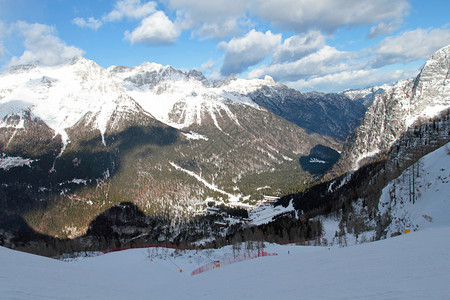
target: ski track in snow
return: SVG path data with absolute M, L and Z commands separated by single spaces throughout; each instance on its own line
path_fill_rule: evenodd
M 229 197 L 229 201 L 234 203 L 239 202 L 239 196 L 234 195 L 227 192 L 218 188 L 218 187 L 213 184 L 211 184 L 197 174 L 191 171 L 185 169 L 179 166 L 172 162 L 168 162 L 176 169 L 182 171 L 193 177 L 197 180 L 202 183 L 208 188 L 217 192 L 219 192 Z

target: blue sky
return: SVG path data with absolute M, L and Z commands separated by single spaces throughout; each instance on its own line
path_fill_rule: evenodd
M 390 83 L 415 76 L 427 58 L 440 48 L 450 44 L 450 1 L 442 0 L 249 0 L 164 0 L 158 1 L 136 0 L 0 0 L 0 64 L 4 69 L 12 65 L 38 61 L 42 64 L 49 65 L 63 63 L 75 56 L 83 56 L 96 62 L 103 67 L 114 65 L 135 66 L 147 61 L 173 66 L 179 69 L 198 69 L 213 80 L 234 73 L 243 78 L 261 78 L 268 74 L 276 80 L 301 91 L 315 90 L 328 92 Z

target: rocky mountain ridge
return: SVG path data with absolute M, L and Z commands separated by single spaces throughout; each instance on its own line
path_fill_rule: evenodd
M 388 150 L 410 126 L 433 117 L 450 108 L 450 45 L 436 52 L 426 63 L 416 78 L 399 82 L 382 93 L 375 96 L 372 104 L 367 110 L 361 124 L 348 138 L 344 147 L 344 152 L 340 162 L 340 166 L 342 170 L 356 169 L 373 156 Z
M 364 115 L 366 109 L 361 103 L 352 100 L 344 94 L 328 94 L 315 92 L 303 93 L 279 84 L 278 86 L 264 86 L 252 92 L 247 94 L 253 101 L 260 105 L 305 129 L 309 132 L 331 137 L 340 141 L 344 141 L 360 123 Z

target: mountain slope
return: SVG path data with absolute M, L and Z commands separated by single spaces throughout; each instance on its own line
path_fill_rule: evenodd
M 185 136 L 189 138 L 190 148 L 195 154 L 189 162 L 188 158 L 179 161 L 180 166 L 201 175 L 207 182 L 215 183 L 231 193 L 230 186 L 232 186 L 235 194 L 248 195 L 250 191 L 244 177 L 250 173 L 259 174 L 281 170 L 290 172 L 282 165 L 299 170 L 295 162 L 301 154 L 308 153 L 310 149 L 319 143 L 330 145 L 329 141 L 317 135 L 308 134 L 302 129 L 272 114 L 252 101 L 244 93 L 259 88 L 263 85 L 276 85 L 272 80 L 246 80 L 231 78 L 215 85 L 209 82 L 198 72 L 183 72 L 170 67 L 147 63 L 137 67 L 112 67 L 108 69 L 117 80 L 140 105 L 159 120 L 169 125 L 183 130 Z M 186 157 L 193 156 L 180 149 L 184 152 L 182 156 Z M 252 183 L 251 188 L 258 188 Z M 273 184 L 280 180 L 275 178 Z M 253 178 L 254 183 L 259 179 Z
M 107 128 L 115 125 L 110 122 L 114 113 L 124 114 L 128 112 L 142 113 L 137 105 L 125 92 L 121 87 L 112 80 L 108 72 L 93 62 L 86 59 L 74 59 L 71 63 L 54 67 L 34 66 L 20 66 L 1 73 L 0 94 L 1 111 L 0 109 L 1 128 L 18 127 L 9 122 L 9 116 L 19 115 L 29 111 L 31 118 L 42 120 L 56 135 L 60 135 L 63 143 L 66 144 L 71 141 L 65 129 L 73 127 L 82 120 L 93 129 L 99 130 L 103 139 Z M 17 125 L 21 124 L 20 119 Z
M 389 183 L 383 190 L 380 198 L 379 207 L 379 215 L 383 221 L 384 233 L 387 237 L 393 234 L 403 233 L 405 229 L 415 230 L 422 230 L 430 227 L 441 226 L 448 226 L 450 222 L 448 217 L 450 213 L 450 185 L 448 184 L 450 179 L 450 142 L 446 145 L 423 157 L 407 169 L 403 171 L 401 175 Z
M 327 94 L 314 92 L 304 93 L 286 87 L 282 85 L 277 85 L 271 86 L 265 85 L 254 91 L 247 94 L 254 102 L 260 105 L 305 129 L 309 132 L 331 137 L 343 141 L 357 127 L 364 116 L 365 108 L 361 103 L 350 100 L 346 95 L 340 94 Z
M 145 214 L 167 220 L 174 228 L 200 214 L 205 214 L 208 204 L 248 205 L 263 198 L 263 193 L 279 194 L 311 179 L 311 175 L 303 170 L 297 161 L 299 157 L 307 154 L 317 144 L 331 146 L 329 140 L 316 134 L 312 134 L 257 105 L 249 98 L 237 92 L 215 87 L 196 71 L 184 72 L 154 64 L 144 64 L 138 67 L 113 67 L 107 71 L 88 59 L 79 59 L 57 67 L 23 66 L 1 73 L 0 110 L 1 114 L 0 139 L 1 167 L 0 213 L 24 218 L 34 230 L 57 237 L 76 237 L 85 234 L 89 225 L 96 216 L 122 202 L 130 202 L 137 205 Z M 263 81 L 242 82 L 242 87 L 252 89 Z
M 134 67 L 113 66 L 108 69 L 115 78 L 140 105 L 162 122 L 177 128 L 187 128 L 192 125 L 201 125 L 204 118 L 212 119 L 216 128 L 221 129 L 216 120 L 224 115 L 238 124 L 239 122 L 236 118 L 230 111 L 228 107 L 235 104 L 245 104 L 256 109 L 260 109 L 260 107 L 254 103 L 249 98 L 237 93 L 228 93 L 222 89 L 214 88 L 211 85 L 201 73 L 197 71 L 184 72 L 177 70 L 170 66 L 164 66 L 153 63 L 145 63 L 140 66 Z M 251 80 L 243 85 L 248 86 L 252 84 Z
M 284 206 L 293 205 L 299 214 L 306 218 L 313 218 L 321 221 L 326 231 L 326 244 L 337 244 L 344 245 L 382 238 L 389 234 L 401 232 L 405 226 L 411 226 L 411 230 L 415 229 L 414 224 L 423 224 L 436 218 L 436 222 L 448 222 L 447 170 L 449 161 L 448 149 L 450 122 L 449 115 L 444 115 L 440 119 L 424 123 L 410 131 L 404 133 L 385 156 L 377 161 L 367 164 L 356 170 L 317 184 L 300 193 L 283 196 L 276 203 Z M 415 218 L 409 217 L 410 212 Z M 414 207 L 414 202 L 420 204 Z
M 380 86 L 368 87 L 368 88 L 357 90 L 346 90 L 340 93 L 350 98 L 351 100 L 356 101 L 362 103 L 365 107 L 369 107 L 373 102 L 374 98 L 376 95 L 384 93 L 387 89 L 391 87 L 391 85 L 385 84 L 386 85 Z
M 450 45 L 436 52 L 426 63 L 419 74 L 415 79 L 404 81 L 398 83 L 381 94 L 376 95 L 374 101 L 367 111 L 361 124 L 348 139 L 344 148 L 344 153 L 341 159 L 341 166 L 344 170 L 355 169 L 362 165 L 368 158 L 388 150 L 399 137 L 412 125 L 420 120 L 432 117 L 450 108 Z

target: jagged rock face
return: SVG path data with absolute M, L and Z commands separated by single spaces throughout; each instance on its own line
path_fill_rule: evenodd
M 438 109 L 439 110 L 447 108 L 450 104 L 450 46 L 447 46 L 436 52 L 426 63 L 420 73 L 415 80 L 412 91 L 413 93 L 411 103 L 411 114 L 427 115 L 432 114 L 434 110 Z
M 45 123 L 41 119 L 31 117 L 29 110 L 19 114 L 15 114 L 5 117 L 1 123 L 0 132 L 0 152 L 7 152 L 13 155 L 23 156 L 33 158 L 52 151 L 59 153 L 62 146 L 60 136 L 56 137 L 53 130 Z M 27 148 L 23 146 L 27 144 Z
M 248 95 L 253 101 L 260 105 L 305 129 L 309 132 L 331 137 L 343 141 L 359 124 L 364 116 L 365 108 L 362 104 L 351 100 L 347 96 L 340 94 L 306 93 L 304 94 L 284 86 L 264 86 Z
M 370 157 L 388 150 L 393 144 L 409 127 L 420 119 L 426 119 L 450 108 L 450 45 L 436 52 L 427 62 L 419 74 L 415 79 L 400 82 L 375 97 L 373 104 L 369 107 L 361 124 L 348 139 L 344 148 L 344 154 L 340 162 L 341 170 L 356 169 Z

